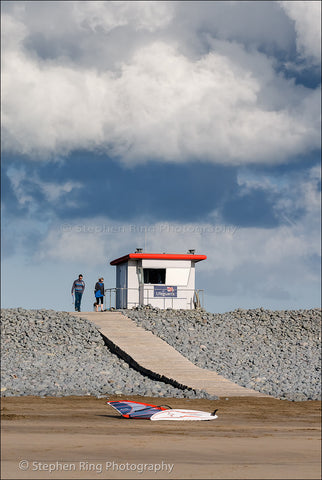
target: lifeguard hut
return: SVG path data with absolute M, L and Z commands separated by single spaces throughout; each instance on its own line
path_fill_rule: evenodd
M 114 290 L 115 296 L 115 305 L 117 309 L 128 309 L 138 306 L 149 305 L 163 309 L 169 308 L 178 309 L 193 309 L 202 306 L 202 298 L 200 298 L 200 290 L 195 290 L 195 263 L 206 259 L 207 255 L 196 255 L 194 250 L 189 250 L 187 254 L 155 253 L 145 253 L 140 249 L 136 249 L 135 253 L 130 253 L 114 260 L 109 263 L 116 267 L 116 289 L 109 289 L 110 293 Z

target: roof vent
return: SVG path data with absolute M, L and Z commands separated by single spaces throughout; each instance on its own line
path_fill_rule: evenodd
M 135 254 L 136 253 L 142 253 L 143 251 L 143 249 L 141 248 L 136 248 Z

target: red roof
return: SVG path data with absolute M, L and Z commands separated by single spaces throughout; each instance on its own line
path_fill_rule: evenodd
M 190 260 L 196 262 L 207 259 L 207 255 L 185 254 L 168 254 L 164 253 L 160 254 L 156 253 L 129 253 L 129 254 L 114 260 L 110 262 L 110 265 L 115 265 L 126 262 L 130 259 L 148 259 L 169 260 Z

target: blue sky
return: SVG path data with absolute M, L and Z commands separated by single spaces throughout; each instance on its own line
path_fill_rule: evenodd
M 320 306 L 320 238 L 321 150 L 320 119 L 321 55 L 321 2 L 256 2 L 84 2 L 3 2 L 2 9 L 2 307 L 71 309 L 70 284 L 82 272 L 87 286 L 83 301 L 83 310 L 92 310 L 94 283 L 103 275 L 106 288 L 115 286 L 115 272 L 108 262 L 141 247 L 149 252 L 185 253 L 192 248 L 209 258 L 197 264 L 197 286 L 205 290 L 206 309 L 215 313 L 234 309 L 263 307 L 273 309 L 308 308 Z

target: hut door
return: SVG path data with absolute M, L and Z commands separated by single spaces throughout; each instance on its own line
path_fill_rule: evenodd
M 118 280 L 117 297 L 116 308 L 120 309 L 123 308 L 127 309 L 127 264 L 123 263 L 125 264 L 119 265 L 118 272 Z

